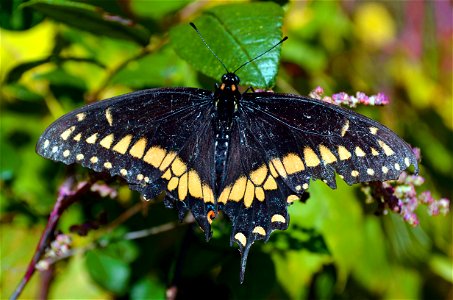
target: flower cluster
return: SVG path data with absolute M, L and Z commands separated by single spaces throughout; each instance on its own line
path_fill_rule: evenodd
M 424 191 L 418 194 L 415 188 L 420 186 L 424 183 L 425 179 L 418 175 L 403 172 L 400 176 L 398 180 L 385 182 L 372 182 L 365 185 L 363 190 L 368 197 L 369 201 L 375 200 L 378 204 L 378 209 L 377 214 L 387 214 L 389 210 L 399 214 L 405 222 L 416 227 L 419 223 L 418 217 L 415 212 L 420 205 L 426 206 L 429 215 L 433 216 L 440 215 L 446 215 L 449 211 L 450 200 L 446 198 L 442 198 L 438 200 L 434 199 L 430 191 Z M 414 153 L 419 154 L 419 149 L 415 149 Z
M 372 106 L 381 105 L 385 105 L 389 104 L 389 98 L 383 93 L 379 93 L 376 95 L 367 96 L 364 92 L 357 92 L 355 96 L 342 92 L 334 94 L 331 96 L 325 96 L 323 88 L 318 87 L 308 94 L 313 98 L 337 105 L 344 105 L 352 108 L 357 106 L 359 104 Z
M 69 235 L 62 234 L 58 234 L 47 249 L 43 259 L 42 259 L 36 264 L 35 268 L 41 271 L 48 270 L 50 266 L 56 258 L 67 256 L 70 251 L 72 240 Z

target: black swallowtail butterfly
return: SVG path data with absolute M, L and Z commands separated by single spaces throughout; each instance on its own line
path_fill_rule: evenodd
M 322 179 L 330 188 L 336 188 L 335 172 L 349 184 L 361 182 L 393 180 L 411 164 L 418 168 L 416 159 L 409 145 L 383 125 L 359 114 L 322 101 L 296 95 L 261 92 L 255 93 L 240 93 L 238 89 L 239 77 L 233 72 L 226 72 L 214 92 L 196 88 L 165 88 L 137 91 L 85 106 L 65 115 L 53 123 L 40 138 L 36 148 L 37 153 L 44 157 L 67 164 L 78 163 L 99 172 L 105 172 L 125 178 L 131 189 L 139 191 L 145 198 L 153 198 L 166 189 L 165 206 L 176 208 L 181 219 L 189 209 L 209 240 L 211 236 L 211 221 L 222 210 L 232 222 L 231 242 L 238 243 L 242 255 L 241 276 L 242 282 L 249 248 L 257 240 L 267 240 L 274 229 L 285 230 L 289 225 L 288 205 L 302 197 L 311 180 Z

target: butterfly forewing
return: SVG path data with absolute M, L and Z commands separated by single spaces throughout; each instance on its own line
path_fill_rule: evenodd
M 199 222 L 205 224 L 206 214 L 205 203 L 214 203 L 213 188 L 214 150 L 213 146 L 214 140 L 212 128 L 212 92 L 198 89 L 180 88 L 182 89 L 163 89 L 147 90 L 124 95 L 89 105 L 64 116 L 52 124 L 41 137 L 37 145 L 37 152 L 44 157 L 63 162 L 67 164 L 78 163 L 99 172 L 108 172 L 112 175 L 118 175 L 126 179 L 132 189 L 140 191 L 146 198 L 151 198 L 166 189 L 172 199 L 180 200 L 178 206 L 181 212 L 191 209 Z M 202 227 L 210 233 L 209 224 Z
M 245 94 L 242 104 L 247 115 L 255 126 L 271 132 L 280 132 L 286 138 L 272 137 L 279 142 L 274 144 L 273 151 L 279 154 L 284 159 L 288 153 L 293 153 L 298 155 L 287 160 L 294 162 L 299 158 L 303 163 L 296 175 L 304 174 L 304 178 L 323 179 L 331 186 L 335 185 L 333 174 L 334 169 L 349 184 L 360 182 L 377 181 L 396 179 L 402 171 L 411 165 L 417 166 L 417 162 L 410 146 L 390 130 L 381 124 L 363 116 L 335 105 L 312 99 L 294 95 L 281 95 L 263 93 L 251 96 Z

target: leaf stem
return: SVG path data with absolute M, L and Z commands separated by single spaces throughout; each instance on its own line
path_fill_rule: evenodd
M 75 181 L 74 177 L 69 177 L 60 188 L 59 194 L 56 202 L 50 215 L 44 231 L 37 246 L 34 254 L 22 279 L 9 299 L 13 300 L 17 299 L 34 273 L 36 269 L 35 267 L 44 253 L 52 238 L 61 216 L 66 209 L 79 199 L 79 197 L 90 189 L 91 182 L 86 182 L 80 183 L 74 191 L 72 188 Z

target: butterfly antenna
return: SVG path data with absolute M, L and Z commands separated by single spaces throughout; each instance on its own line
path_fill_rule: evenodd
M 195 25 L 194 23 L 190 22 L 190 26 L 195 30 L 205 45 L 210 51 L 214 56 L 221 64 L 223 66 L 227 73 L 229 73 L 228 69 L 222 61 L 211 48 L 205 40 L 203 36 L 201 34 L 198 29 Z
M 279 45 L 281 44 L 289 38 L 286 35 L 284 38 L 267 50 L 254 58 L 244 63 L 236 69 L 233 73 L 235 73 L 242 68 L 252 62 L 256 60 L 262 56 L 269 52 Z

